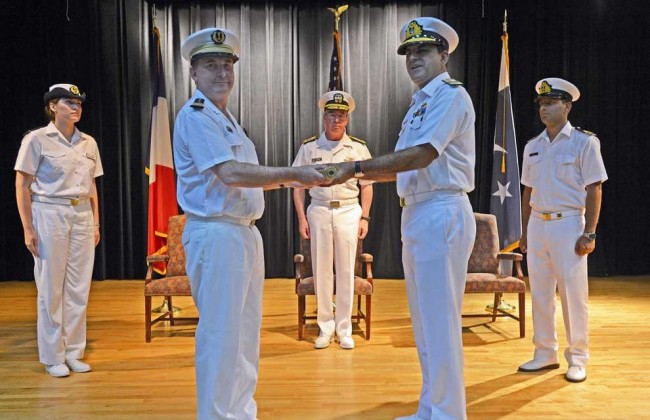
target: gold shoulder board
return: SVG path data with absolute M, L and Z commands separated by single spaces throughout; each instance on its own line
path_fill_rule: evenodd
M 318 139 L 318 136 L 313 136 L 303 140 L 302 144 L 307 144 L 314 141 Z
M 349 136 L 349 138 L 353 141 L 361 144 L 366 145 L 366 141 L 362 139 L 353 136 Z
M 589 136 L 598 136 L 595 133 L 581 128 L 579 127 L 575 127 L 576 129 L 577 130 Z
M 449 79 L 444 79 L 443 82 L 451 86 L 455 87 L 462 86 L 463 84 L 463 83 L 454 79 L 448 78 Z

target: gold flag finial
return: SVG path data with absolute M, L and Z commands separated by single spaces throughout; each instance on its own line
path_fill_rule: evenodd
M 328 10 L 332 12 L 334 14 L 335 18 L 335 31 L 339 31 L 339 26 L 340 16 L 348 9 L 348 5 L 344 5 L 336 8 L 328 8 Z

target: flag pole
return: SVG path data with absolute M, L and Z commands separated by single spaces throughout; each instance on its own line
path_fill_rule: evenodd
M 503 47 L 506 51 L 505 60 L 505 76 L 508 80 L 509 85 L 509 57 L 508 51 L 507 43 L 508 45 L 507 24 L 507 9 L 505 9 L 504 12 L 503 30 L 502 39 L 503 43 Z M 506 111 L 507 105 L 504 100 L 503 104 L 502 133 L 502 146 L 505 151 L 506 147 L 505 143 L 506 137 Z M 503 152 L 501 162 L 501 173 L 506 173 L 506 154 Z
M 344 5 L 336 8 L 328 8 L 328 10 L 332 12 L 334 14 L 335 20 L 335 31 L 338 32 L 339 30 L 339 26 L 340 16 L 347 10 L 349 6 L 348 5 Z
M 334 8 L 327 8 L 334 16 L 334 30 L 332 34 L 334 43 L 331 61 L 330 62 L 330 79 L 328 87 L 329 91 L 336 90 L 343 90 L 342 76 L 342 63 L 340 47 L 340 42 L 339 23 L 342 15 L 348 8 L 348 4 Z
M 515 188 L 519 189 L 519 179 L 511 181 L 510 177 L 513 167 L 517 165 L 516 139 L 509 139 L 507 128 L 511 128 L 514 135 L 514 124 L 512 120 L 510 94 L 508 37 L 507 12 L 506 8 L 502 24 L 502 58 L 499 82 L 499 89 L 505 90 L 501 109 L 497 109 L 497 119 L 501 118 L 500 124 L 495 127 L 495 142 L 494 151 L 502 153 L 499 160 L 495 155 L 493 173 L 493 180 L 505 176 L 503 193 L 501 189 L 502 185 L 497 182 L 499 190 L 491 195 L 501 197 L 501 204 L 495 208 L 491 203 L 491 213 L 495 214 L 499 223 L 506 222 L 506 226 L 513 221 L 508 220 L 510 214 L 504 204 L 506 198 L 518 199 L 518 194 L 510 195 L 507 188 L 512 181 Z M 519 246 L 519 241 L 507 235 L 500 245 L 505 247 L 499 252 L 511 252 Z M 510 312 L 516 309 L 515 305 L 508 304 L 501 298 L 496 307 L 500 311 Z M 505 273 L 512 272 L 512 262 L 501 261 L 500 268 Z M 487 304 L 486 311 L 493 312 L 495 304 Z M 500 135 L 497 137 L 498 128 L 502 129 Z M 511 140 L 516 141 L 513 149 Z M 506 216 L 502 217 L 505 211 Z M 518 209 L 520 213 L 520 204 Z M 509 152 L 510 156 L 506 157 Z

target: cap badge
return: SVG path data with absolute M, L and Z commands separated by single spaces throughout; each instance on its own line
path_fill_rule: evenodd
M 541 95 L 551 93 L 552 89 L 552 87 L 547 81 L 543 81 L 540 86 L 537 93 Z
M 335 103 L 340 104 L 342 104 L 344 99 L 342 94 L 338 93 L 335 93 L 333 97 Z
M 422 26 L 415 20 L 414 20 L 409 23 L 407 28 L 405 32 L 406 38 L 407 39 L 409 39 L 415 36 L 419 36 L 422 35 Z
M 77 86 L 73 85 L 71 85 L 69 89 L 72 94 L 76 95 L 80 95 L 80 92 Z
M 221 44 L 225 41 L 226 37 L 226 35 L 223 31 L 219 30 L 216 30 L 211 34 L 211 38 L 215 44 Z

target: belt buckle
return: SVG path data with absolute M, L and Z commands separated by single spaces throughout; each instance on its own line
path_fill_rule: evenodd
M 542 212 L 542 219 L 546 221 L 550 221 L 552 219 L 551 214 L 552 213 L 548 213 L 544 212 L 543 214 Z
M 70 205 L 73 206 L 77 206 L 79 203 L 79 199 L 73 198 L 75 199 L 70 199 Z
M 406 205 L 406 201 L 404 197 L 400 197 L 400 207 L 405 208 L 407 204 Z
M 330 201 L 329 204 L 331 208 L 339 208 L 341 205 L 340 201 Z

